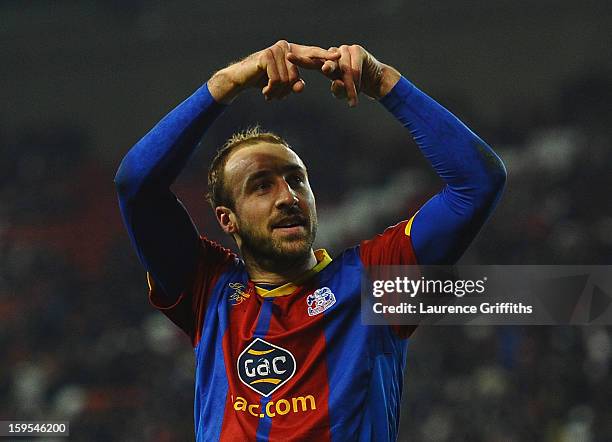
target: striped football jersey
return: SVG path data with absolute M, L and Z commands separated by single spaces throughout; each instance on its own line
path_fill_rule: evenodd
M 355 440 L 396 440 L 398 431 L 401 395 L 408 339 L 397 330 L 387 326 L 366 326 L 361 323 L 361 278 L 366 266 L 390 264 L 415 264 L 416 260 L 408 234 L 409 224 L 405 221 L 387 229 L 384 233 L 345 251 L 332 260 L 324 249 L 316 250 L 317 265 L 294 281 L 270 290 L 255 286 L 249 279 L 243 262 L 228 250 L 206 239 L 201 238 L 197 268 L 183 293 L 173 305 L 164 305 L 155 283 L 149 274 L 150 298 L 152 303 L 190 336 L 195 352 L 195 428 L 197 441 L 298 440 L 334 441 Z

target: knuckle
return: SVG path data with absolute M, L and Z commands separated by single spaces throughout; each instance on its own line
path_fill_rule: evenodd
M 286 48 L 288 45 L 288 41 L 283 39 L 276 41 L 275 45 L 280 46 L 282 48 Z

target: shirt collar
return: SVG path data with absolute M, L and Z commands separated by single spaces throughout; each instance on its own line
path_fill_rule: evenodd
M 325 249 L 318 249 L 314 251 L 317 261 L 316 265 L 299 276 L 295 280 L 270 290 L 259 287 L 255 285 L 256 293 L 265 298 L 271 297 L 284 296 L 291 294 L 301 285 L 306 281 L 324 269 L 333 260 L 331 258 Z

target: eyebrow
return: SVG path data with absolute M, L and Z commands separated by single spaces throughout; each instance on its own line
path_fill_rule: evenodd
M 265 169 L 255 172 L 248 176 L 244 185 L 246 189 L 252 182 L 270 175 L 274 173 L 272 169 Z M 302 172 L 306 175 L 306 169 L 298 164 L 290 164 L 282 167 L 281 170 L 282 173 L 286 173 L 296 171 Z

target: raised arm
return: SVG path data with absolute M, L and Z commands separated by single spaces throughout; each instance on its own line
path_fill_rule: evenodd
M 192 154 L 206 130 L 225 107 L 216 102 L 210 93 L 208 87 L 204 85 L 167 115 L 149 132 L 133 146 L 124 158 L 115 176 L 115 181 L 121 213 L 133 245 L 141 262 L 167 297 L 163 304 L 170 305 L 177 298 L 195 267 L 199 240 L 199 235 L 185 208 L 171 191 L 170 187 Z
M 359 45 L 348 46 L 344 45 L 337 48 L 329 48 L 340 53 L 342 57 L 337 61 L 326 61 L 322 67 L 322 73 L 332 80 L 331 86 L 332 92 L 337 98 L 347 99 L 349 106 L 357 105 L 359 91 L 379 101 L 409 130 L 421 151 L 446 185 L 441 191 L 426 203 L 410 221 L 407 227 L 418 262 L 422 264 L 451 264 L 457 261 L 474 238 L 499 200 L 506 181 L 506 171 L 502 162 L 489 146 L 446 109 L 414 86 L 392 67 L 380 62 Z M 299 64 L 299 57 L 289 54 L 289 59 Z
M 411 221 L 409 232 L 418 261 L 422 264 L 454 264 L 468 247 L 494 208 L 502 193 L 506 178 L 506 171 L 502 162 L 489 146 L 446 109 L 402 77 L 389 93 L 380 101 L 410 132 L 423 153 L 440 177 L 446 184 L 441 191 L 424 204 Z
M 262 89 L 262 93 L 267 100 L 283 98 L 292 92 L 301 92 L 305 86 L 296 67 L 285 56 L 290 49 L 320 67 L 325 59 L 338 59 L 338 54 L 320 48 L 290 44 L 285 41 L 280 41 L 275 44 L 219 71 L 203 86 L 168 114 L 148 133 L 130 149 L 122 161 L 115 178 L 121 212 L 132 242 L 142 263 L 166 297 L 162 302 L 166 305 L 172 305 L 183 290 L 195 268 L 199 244 L 198 232 L 184 207 L 169 188 L 189 159 L 209 126 L 228 104 L 243 90 L 253 87 Z

